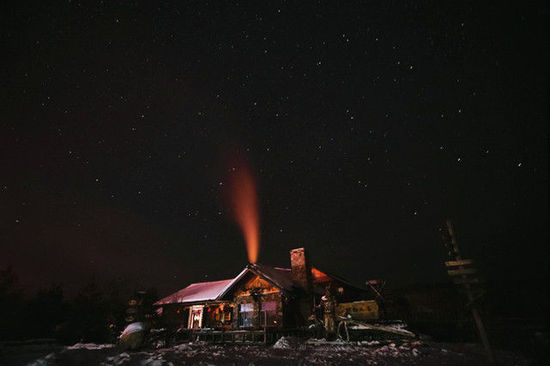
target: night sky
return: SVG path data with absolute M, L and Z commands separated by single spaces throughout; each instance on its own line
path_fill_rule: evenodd
M 452 2 L 243 2 L 186 1 L 153 5 L 143 2 L 86 2 L 70 1 L 2 4 L 1 134 L 0 147 L 0 268 L 11 264 L 28 292 L 60 281 L 70 293 L 94 277 L 102 281 L 121 280 L 133 287 L 157 287 L 162 295 L 193 282 L 231 278 L 248 263 L 243 237 L 224 204 L 228 153 L 236 150 L 247 157 L 256 174 L 260 212 L 260 263 L 289 266 L 288 250 L 305 245 L 315 266 L 358 282 L 381 277 L 396 285 L 448 281 L 442 262 L 447 259 L 438 229 L 448 216 L 454 218 L 464 256 L 476 258 L 486 277 L 500 280 L 545 278 L 548 268 L 548 4 Z

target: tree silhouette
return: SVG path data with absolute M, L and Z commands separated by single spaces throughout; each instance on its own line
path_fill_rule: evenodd
M 20 323 L 21 309 L 23 302 L 22 292 L 19 287 L 18 277 L 11 266 L 10 266 L 0 271 L 0 340 L 8 340 L 19 339 L 24 336 L 25 332 L 22 325 Z

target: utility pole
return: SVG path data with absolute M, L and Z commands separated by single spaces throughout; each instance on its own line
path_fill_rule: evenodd
M 448 269 L 448 275 L 452 278 L 454 283 L 463 288 L 466 294 L 468 301 L 467 305 L 470 309 L 480 336 L 481 341 L 485 349 L 490 364 L 494 364 L 495 360 L 494 355 L 489 343 L 486 331 L 477 307 L 477 300 L 482 296 L 477 290 L 477 294 L 474 290 L 473 285 L 479 283 L 479 278 L 471 276 L 477 272 L 473 264 L 473 260 L 469 259 L 463 259 L 461 255 L 459 247 L 451 220 L 447 219 L 446 224 L 449 237 L 445 244 L 449 247 L 449 255 L 453 260 L 444 263 Z

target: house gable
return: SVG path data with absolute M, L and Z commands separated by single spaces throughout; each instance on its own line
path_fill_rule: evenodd
M 270 327 L 279 327 L 283 326 L 283 315 L 284 289 L 279 288 L 276 283 L 259 271 L 250 264 L 235 280 L 227 290 L 223 296 L 227 301 L 231 301 L 234 305 L 233 322 L 233 329 L 241 329 L 260 328 L 264 326 Z
M 241 286 L 237 286 L 234 296 L 250 296 L 251 294 L 262 293 L 260 294 L 277 293 L 281 291 L 276 287 L 271 284 L 271 283 L 260 277 L 260 275 L 253 275 L 248 281 L 244 282 Z

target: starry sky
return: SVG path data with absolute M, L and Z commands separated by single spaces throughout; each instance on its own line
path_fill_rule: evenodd
M 60 281 L 70 292 L 93 277 L 106 281 L 117 278 L 132 286 L 156 286 L 163 295 L 193 282 L 231 278 L 248 262 L 242 233 L 229 216 L 223 199 L 228 151 L 237 150 L 247 157 L 256 174 L 260 212 L 260 263 L 288 266 L 288 250 L 305 245 L 315 266 L 361 283 L 369 278 L 384 278 L 394 284 L 448 282 L 442 262 L 447 258 L 438 230 L 448 216 L 454 218 L 464 256 L 476 258 L 487 279 L 545 278 L 548 267 L 548 6 L 545 2 L 524 4 L 425 1 L 381 2 L 194 1 L 176 2 L 107 1 L 95 2 L 42 2 L 2 5 L 1 133 L 0 152 L 0 267 L 12 266 L 28 291 Z

